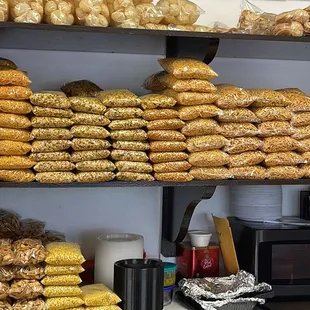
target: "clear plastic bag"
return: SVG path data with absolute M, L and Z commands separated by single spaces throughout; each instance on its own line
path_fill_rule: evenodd
M 43 294 L 43 286 L 36 280 L 14 280 L 10 287 L 9 294 L 9 296 L 15 299 L 21 300 L 28 299 L 33 299 Z
M 283 121 L 284 122 L 278 121 L 271 121 L 269 122 L 264 122 L 258 125 L 259 134 L 261 137 L 280 136 L 289 136 L 294 134 L 295 132 L 295 128 L 293 128 L 289 122 Z
M 295 179 L 299 179 L 303 177 L 303 170 L 297 167 L 291 166 L 274 166 L 276 167 L 271 167 L 267 169 L 268 173 L 270 179 L 288 179 L 290 180 Z
M 230 168 L 229 170 L 233 178 L 237 179 L 256 180 L 260 179 L 264 179 L 268 178 L 268 176 L 267 169 L 263 167 L 259 166 L 250 166 L 246 167 L 238 167 Z
M 84 304 L 84 302 L 82 298 L 78 297 L 56 297 L 52 298 L 47 298 L 46 300 L 47 308 L 50 310 L 59 310 L 75 308 L 80 306 Z
M 120 150 L 112 150 L 111 153 L 111 158 L 114 160 L 126 161 L 141 162 L 146 162 L 148 161 L 148 157 L 146 153 L 142 151 L 138 151 Z
M 198 119 L 191 121 L 187 122 L 185 126 L 182 128 L 181 132 L 186 136 L 196 136 L 207 135 L 211 135 L 219 133 L 220 129 L 219 125 L 218 124 L 215 120 L 211 119 Z
M 20 267 L 17 266 L 13 267 L 13 271 L 15 279 L 20 279 L 35 280 L 39 280 L 43 278 L 45 276 L 44 269 L 41 265 L 32 265 L 28 266 L 24 266 Z
M 21 221 L 21 226 L 19 236 L 19 238 L 33 239 L 37 239 L 41 240 L 45 233 L 44 228 L 45 228 L 45 224 L 44 222 L 32 219 L 25 219 Z
M 13 310 L 47 310 L 47 307 L 44 301 L 44 300 L 37 298 L 38 299 L 30 300 L 19 300 L 15 302 L 14 301 Z
M 200 136 L 187 138 L 186 142 L 187 146 L 187 150 L 192 153 L 194 152 L 207 151 L 211 150 L 220 149 L 228 144 L 228 140 L 224 137 L 220 135 L 207 135 L 205 136 Z
M 231 178 L 232 176 L 230 172 L 227 168 L 223 167 L 214 167 L 206 168 L 192 167 L 189 172 L 194 178 L 196 180 L 222 180 Z
M 187 147 L 185 142 L 173 141 L 151 141 L 150 144 L 150 150 L 153 152 L 175 152 L 182 151 L 186 150 L 186 146 Z
M 83 293 L 83 299 L 86 306 L 96 307 L 97 306 L 106 306 L 115 305 L 122 301 L 121 300 L 118 296 L 103 284 L 94 284 L 92 285 L 88 285 L 84 286 L 81 288 Z
M 305 126 L 310 125 L 310 112 L 303 112 L 301 113 L 294 113 L 291 121 L 291 125 L 297 127 L 301 126 Z
M 47 286 L 44 288 L 44 292 L 43 294 L 44 296 L 49 298 L 52 297 L 74 297 L 78 296 L 78 297 L 82 295 L 82 291 L 79 287 L 78 285 L 69 286 L 69 285 L 60 285 L 58 286 Z
M 137 129 L 142 128 L 147 126 L 148 122 L 143 119 L 137 118 L 132 118 L 134 119 L 118 120 L 113 120 L 108 127 L 112 130 L 118 130 Z
M 71 154 L 71 158 L 70 160 L 75 163 L 85 161 L 96 160 L 105 159 L 110 155 L 110 151 L 108 150 L 94 150 L 90 151 L 75 151 Z
M 304 29 L 303 25 L 298 22 L 294 21 L 287 23 L 282 23 L 276 24 L 276 25 L 273 32 L 274 35 L 281 36 L 279 35 L 285 36 L 302 37 L 304 34 Z
M 209 104 L 216 102 L 220 97 L 218 93 L 209 93 L 189 92 L 182 92 L 178 93 L 171 89 L 167 89 L 162 92 L 162 94 L 173 98 L 180 104 L 186 106 Z
M 45 15 L 44 17 L 44 21 L 49 24 L 60 25 L 72 25 L 74 22 L 74 5 L 73 1 L 67 0 L 46 0 L 44 3 L 44 11 Z
M 18 216 L 16 213 L 12 212 L 2 209 L 0 209 L 0 238 L 11 238 L 16 236 L 20 230 L 20 221 Z M 11 244 L 9 240 L 6 240 L 0 239 L 0 243 L 1 247 L 0 248 L 11 249 Z
M 79 172 L 77 175 L 77 182 L 88 183 L 93 183 L 102 182 L 111 181 L 115 178 L 115 174 L 112 172 Z
M 143 118 L 148 121 L 161 120 L 167 120 L 177 118 L 179 117 L 179 112 L 173 109 L 155 109 L 153 110 L 145 110 L 143 113 Z
M 203 12 L 195 3 L 187 0 L 160 0 L 157 4 L 164 16 L 162 23 L 167 25 L 171 24 L 184 25 L 193 25 L 198 19 Z
M 252 96 L 256 98 L 255 101 L 252 106 L 255 107 L 283 107 L 288 105 L 289 103 L 285 97 L 279 92 L 269 89 L 251 89 L 247 91 L 252 95 Z
M 23 142 L 27 142 L 31 140 L 30 132 L 26 130 L 19 129 L 3 128 L 0 127 L 0 140 L 6 140 Z
M 66 150 L 71 147 L 71 141 L 69 140 L 37 140 L 32 143 L 32 152 L 36 153 L 47 152 L 56 152 Z
M 61 275 L 78 274 L 83 272 L 84 271 L 85 271 L 83 267 L 79 265 L 72 265 L 62 266 L 46 265 L 44 269 L 45 274 L 51 276 L 57 275 Z M 48 297 L 53 297 L 51 296 L 45 296 Z
M 65 235 L 62 233 L 57 231 L 49 230 L 45 230 L 44 245 L 54 242 L 65 242 L 66 240 Z
M 230 158 L 229 167 L 234 167 L 251 166 L 256 165 L 261 163 L 265 160 L 266 156 L 266 154 L 260 151 L 247 151 L 249 152 L 245 152 L 238 154 L 230 155 Z
M 139 162 L 123 161 L 119 161 L 115 163 L 116 167 L 119 172 L 130 172 L 147 173 L 151 173 L 153 170 L 153 168 L 151 164 L 149 163 Z
M 222 166 L 228 164 L 230 160 L 230 156 L 224 152 L 220 150 L 212 150 L 210 151 L 196 152 L 189 155 L 189 163 L 194 166 L 201 167 L 217 167 Z
M 117 180 L 120 181 L 130 182 L 133 181 L 145 181 L 149 182 L 154 181 L 154 177 L 152 175 L 145 173 L 126 172 L 118 172 L 116 175 Z
M 298 23 L 303 24 L 309 21 L 309 14 L 306 10 L 300 9 L 290 11 L 281 13 L 282 14 L 277 15 L 276 19 L 276 23 L 278 24 L 283 23 L 289 23 L 293 21 L 300 22 Z
M 90 113 L 97 114 L 103 114 L 107 109 L 100 101 L 98 98 L 88 97 L 78 97 L 74 96 L 76 97 L 71 97 L 69 98 L 71 105 L 72 110 L 78 112 Z
M 82 282 L 81 278 L 77 275 L 57 275 L 53 276 L 47 276 L 42 279 L 41 282 L 44 286 L 71 286 L 80 284 Z
M 145 29 L 158 30 L 168 30 L 168 26 L 167 25 L 157 24 L 149 23 L 145 25 Z
M 176 101 L 172 96 L 161 94 L 150 94 L 140 97 L 141 103 L 141 107 L 145 110 L 160 108 L 171 108 L 176 105 Z
M 32 83 L 32 81 L 30 80 L 25 72 L 17 70 L 7 69 L 6 68 L 0 70 L 0 85 L 3 86 L 9 85 L 22 86 L 26 86 Z
M 143 84 L 143 86 L 146 90 L 157 91 L 161 91 L 166 89 L 166 88 L 161 82 L 159 78 L 162 75 L 168 74 L 164 71 L 161 71 L 154 74 L 153 74 L 146 78 Z
M 38 24 L 42 22 L 44 9 L 43 4 L 43 0 L 11 0 L 9 1 L 11 18 L 14 22 L 23 23 L 31 23 Z
M 28 158 L 27 156 L 0 156 L 0 169 L 9 169 L 7 170 L 16 169 L 25 169 L 32 168 L 36 163 Z
M 44 140 L 64 140 L 71 139 L 73 136 L 69 129 L 61 128 L 33 128 L 31 132 L 31 136 L 33 139 Z
M 37 181 L 41 183 L 52 183 L 50 184 L 59 183 L 71 183 L 75 181 L 76 179 L 76 177 L 74 173 L 70 172 L 43 172 L 39 173 L 36 173 L 36 177 L 35 175 L 36 181 Z
M 159 163 L 153 165 L 153 168 L 156 173 L 162 173 L 179 172 L 183 172 L 188 170 L 191 168 L 191 164 L 187 161 L 175 161 L 171 162 Z
M 150 161 L 153 163 L 160 163 L 178 161 L 183 161 L 188 159 L 188 154 L 184 152 L 150 152 L 149 155 Z
M 177 118 L 173 119 L 157 120 L 149 121 L 147 125 L 148 130 L 172 130 L 181 129 L 185 124 L 186 123 Z
M 238 137 L 240 138 L 236 138 L 230 139 L 229 138 L 228 143 L 225 147 L 224 145 L 223 151 L 228 153 L 231 154 L 236 154 L 249 151 L 254 151 L 263 147 L 263 143 L 259 138 L 255 137 Z
M 110 14 L 109 9 L 105 0 L 77 0 L 76 3 L 76 15 L 77 23 L 81 25 L 97 27 L 108 27 L 110 20 Z
M 70 130 L 70 131 L 75 138 L 80 138 L 99 139 L 104 139 L 108 137 L 109 137 L 110 134 L 108 130 L 100 126 L 79 125 L 78 125 L 74 125 Z
M 297 140 L 307 139 L 310 138 L 310 125 L 306 126 L 303 126 L 295 128 L 295 133 L 291 137 Z
M 17 65 L 12 61 L 8 59 L 4 58 L 0 58 L 0 67 L 2 67 L 15 70 L 16 68 L 17 70 Z
M 31 144 L 29 143 L 15 141 L 1 140 L 0 141 L 0 155 L 24 155 L 28 153 L 31 149 Z
M 109 108 L 105 114 L 105 118 L 106 117 L 110 120 L 121 120 L 125 119 L 138 118 L 142 116 L 143 112 L 140 108 L 128 108 L 124 107 L 126 108 Z
M 222 111 L 214 105 L 209 104 L 211 105 L 204 105 L 186 106 L 182 106 L 178 107 L 179 117 L 180 119 L 185 120 L 193 120 L 200 117 L 201 118 L 208 118 L 218 116 Z
M 14 255 L 11 244 L 11 240 L 9 239 L 0 239 L 0 265 L 1 267 L 5 266 L 10 265 L 12 264 L 14 259 Z M 8 233 L 9 226 L 5 227 L 1 227 L 1 236 L 4 236 L 9 235 L 14 237 L 16 233 L 15 231 L 9 231 Z M 14 225 L 13 221 L 10 225 Z M 4 221 L 1 221 L 1 225 L 3 222 Z M 3 212 L 2 210 L 1 214 Z
M 111 131 L 110 135 L 112 139 L 116 140 L 125 141 L 143 141 L 147 139 L 147 133 L 142 129 L 134 129 L 132 130 L 117 130 Z
M 223 109 L 219 114 L 216 119 L 221 122 L 247 122 L 256 123 L 260 122 L 260 119 L 250 110 L 246 108 L 237 108 L 233 109 Z
M 72 141 L 72 146 L 73 150 L 77 151 L 90 150 L 97 150 L 108 149 L 111 145 L 109 141 L 101 139 L 96 139 L 78 138 L 74 138 Z
M 267 153 L 281 152 L 290 151 L 296 150 L 299 146 L 299 144 L 296 140 L 291 138 L 292 137 L 284 136 L 275 136 L 273 137 L 268 137 L 263 139 L 263 146 L 262 150 Z
M 108 160 L 104 159 L 105 160 L 96 160 L 84 161 L 76 163 L 76 169 L 80 171 L 87 172 L 96 171 L 111 172 L 115 170 L 115 166 L 114 163 Z
M 25 170 L 0 170 L 0 179 L 1 181 L 12 182 L 24 182 L 26 183 L 31 182 L 35 180 L 35 176 L 33 172 L 32 171 L 28 169 L 23 169 Z
M 85 113 L 74 113 L 73 117 L 71 119 L 74 123 L 76 125 L 86 125 L 101 126 L 105 126 L 109 124 L 110 122 L 110 120 L 104 116 L 102 115 L 93 114 Z
M 297 148 L 298 151 L 301 152 L 309 152 L 310 150 L 310 139 L 304 139 L 299 141 L 297 142 L 299 142 Z
M 286 97 L 289 104 L 287 108 L 293 112 L 310 112 L 310 97 L 307 96 L 302 93 L 295 90 L 285 89 L 284 90 L 280 90 L 278 91 Z
M 29 156 L 30 159 L 34 161 L 57 161 L 70 161 L 71 159 L 70 153 L 62 151 L 60 152 L 55 152 L 37 153 L 31 153 Z
M 51 243 L 46 246 L 46 250 L 48 251 L 48 255 L 45 261 L 48 264 L 60 266 L 65 265 L 76 265 L 81 264 L 85 262 L 85 258 L 83 256 L 81 252 L 80 246 L 78 244 L 66 242 L 53 242 L 55 243 Z
M 220 132 L 224 137 L 228 138 L 247 137 L 251 137 L 256 135 L 260 132 L 258 130 L 253 124 L 249 123 L 243 123 L 221 123 L 220 126 Z
M 249 106 L 255 101 L 256 97 L 245 90 L 236 86 L 228 84 L 219 84 L 221 85 L 216 85 L 218 90 L 219 97 L 216 102 L 216 105 L 220 108 L 226 109 L 241 108 L 245 108 Z
M 268 153 L 265 159 L 265 165 L 269 167 L 272 166 L 296 166 L 299 164 L 306 163 L 306 160 L 299 154 L 295 152 L 280 152 L 276 153 Z
M 0 300 L 5 300 L 8 296 L 8 292 L 9 294 L 10 287 L 9 283 L 5 282 L 0 282 Z M 0 304 L 1 306 L 1 302 Z
M 140 105 L 140 101 L 137 95 L 136 95 L 128 90 L 124 89 L 116 89 L 114 90 L 104 91 L 100 92 L 97 94 L 97 98 L 101 101 L 104 106 L 109 107 L 135 107 Z
M 89 80 L 79 80 L 77 81 L 73 81 L 65 84 L 61 87 L 61 91 L 65 93 L 67 96 L 72 97 L 78 96 L 79 97 L 95 97 L 102 89 L 97 85 L 93 82 Z M 70 98 L 70 102 L 71 100 L 73 98 Z
M 31 121 L 32 127 L 39 128 L 61 128 L 70 127 L 72 124 L 73 126 L 73 121 L 69 118 L 46 117 L 39 117 L 35 116 L 31 118 Z
M 21 115 L 12 114 L 6 113 L 0 113 L 0 126 L 3 127 L 8 128 L 23 129 L 27 128 L 31 126 L 31 123 L 27 116 Z
M 156 180 L 163 182 L 189 182 L 193 180 L 193 176 L 190 173 L 186 172 L 172 172 L 168 173 L 155 173 L 154 175 Z
M 164 72 L 160 74 L 158 74 L 157 78 L 162 85 L 164 85 L 164 88 L 168 88 L 172 89 L 177 92 L 187 92 L 189 91 L 207 93 L 212 93 L 217 91 L 217 88 L 212 83 L 207 80 L 199 79 L 177 79 L 174 75 Z
M 70 118 L 74 115 L 73 114 L 72 110 L 68 109 L 67 109 L 47 108 L 38 106 L 34 106 L 33 109 L 33 113 L 35 116 L 52 117 L 58 117 L 62 118 L 62 117 L 66 118 Z
M 113 149 L 125 150 L 132 151 L 146 151 L 150 149 L 150 146 L 148 142 L 138 141 L 113 141 L 112 145 Z
M 31 239 L 22 239 L 15 241 L 12 246 L 14 253 L 15 257 L 14 258 L 14 265 L 21 266 L 34 265 L 40 263 L 45 260 L 47 256 L 47 252 L 42 244 L 43 243 L 39 240 Z
M 52 172 L 71 171 L 75 169 L 75 165 L 69 161 L 43 161 L 38 163 L 34 166 L 34 170 L 37 172 Z
M 140 18 L 140 25 L 145 25 L 151 23 L 155 24 L 159 24 L 162 20 L 164 16 L 163 15 L 162 11 L 152 3 L 141 3 L 136 6 L 136 8 L 138 15 Z
M 270 121 L 290 121 L 293 115 L 291 111 L 286 108 L 280 107 L 265 107 L 263 108 L 254 108 L 254 112 L 258 119 L 263 122 Z
M 32 111 L 32 107 L 29 103 L 24 101 L 8 100 L 0 100 L 0 112 L 6 113 L 19 114 L 27 114 L 31 112 Z
M 29 88 L 20 86 L 0 86 L 0 99 L 5 100 L 28 100 L 32 94 L 32 92 Z
M 11 281 L 14 277 L 14 273 L 12 267 L 4 266 L 2 267 L 0 267 L 0 282 L 6 282 Z
M 299 168 L 300 169 L 302 174 L 304 178 L 310 178 L 310 165 L 304 165 Z
M 152 131 L 148 131 L 147 135 L 149 140 L 162 141 L 185 141 L 186 139 L 185 135 L 180 132 L 176 130 L 150 130 Z
M 31 103 L 34 105 L 49 108 L 68 109 L 72 106 L 69 100 L 64 93 L 60 92 L 54 92 L 50 91 L 52 92 L 41 92 L 33 94 L 30 98 Z

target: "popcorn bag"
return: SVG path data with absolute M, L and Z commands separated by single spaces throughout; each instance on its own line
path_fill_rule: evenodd
M 43 17 L 44 9 L 43 0 L 11 0 L 9 1 L 11 17 L 12 21 L 20 23 L 31 23 L 38 24 L 42 22 L 44 15 Z
M 49 24 L 60 25 L 72 25 L 74 22 L 74 4 L 73 0 L 45 0 L 44 7 L 44 21 Z

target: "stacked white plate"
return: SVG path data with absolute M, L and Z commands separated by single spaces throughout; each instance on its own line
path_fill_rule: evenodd
M 253 221 L 276 220 L 281 218 L 282 214 L 282 186 L 230 186 L 231 211 L 232 215 L 243 220 Z

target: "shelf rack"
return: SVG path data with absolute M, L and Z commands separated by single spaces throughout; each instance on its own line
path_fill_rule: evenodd
M 43 24 L 23 24 L 8 22 L 0 23 L 0 48 L 19 49 L 77 51 L 115 53 L 148 54 L 174 56 L 186 56 L 195 57 L 209 63 L 218 55 L 226 57 L 253 57 L 253 51 L 260 58 L 310 60 L 310 55 L 308 51 L 310 40 L 310 36 L 298 37 L 254 35 L 222 33 L 212 33 L 173 31 L 164 31 L 137 29 L 108 28 L 77 26 L 62 26 Z M 303 179 L 299 180 L 223 180 L 195 181 L 184 183 L 152 182 L 113 182 L 85 184 L 81 183 L 63 184 L 21 183 L 8 183 L 0 182 L 0 188 L 74 188 L 87 187 L 92 188 L 129 187 L 163 187 L 162 213 L 163 217 L 162 228 L 162 255 L 167 256 L 177 256 L 177 244 L 183 240 L 188 230 L 192 215 L 197 205 L 203 200 L 210 199 L 215 192 L 216 186 L 253 185 L 310 185 L 310 179 Z M 270 52 L 271 44 L 274 48 L 274 53 Z M 242 55 L 240 55 L 240 44 L 242 44 Z M 219 50 L 220 42 L 224 47 Z

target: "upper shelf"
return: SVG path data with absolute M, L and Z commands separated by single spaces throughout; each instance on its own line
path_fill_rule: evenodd
M 35 182 L 27 183 L 4 182 L 0 182 L 0 188 L 77 188 L 86 187 L 90 188 L 99 187 L 105 188 L 120 187 L 191 187 L 214 186 L 225 186 L 248 185 L 310 185 L 310 179 L 301 179 L 297 180 L 212 180 L 202 181 L 180 182 L 161 182 L 157 181 L 151 182 L 125 182 L 117 181 L 97 183 L 80 183 L 58 184 L 48 184 Z

